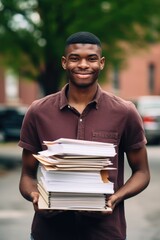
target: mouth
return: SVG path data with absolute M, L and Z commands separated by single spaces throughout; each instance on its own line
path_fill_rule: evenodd
M 93 74 L 90 72 L 74 72 L 74 76 L 75 75 L 79 78 L 87 78 L 91 76 Z

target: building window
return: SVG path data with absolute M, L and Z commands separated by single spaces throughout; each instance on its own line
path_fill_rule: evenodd
M 17 101 L 19 98 L 19 86 L 18 77 L 10 70 L 9 69 L 6 73 L 5 80 L 5 97 L 7 102 Z
M 155 77 L 155 66 L 152 62 L 150 65 L 149 63 L 149 90 L 151 94 L 154 93 L 154 89 Z
M 115 90 L 119 90 L 120 86 L 119 79 L 119 70 L 118 65 L 115 65 L 113 71 L 113 87 Z

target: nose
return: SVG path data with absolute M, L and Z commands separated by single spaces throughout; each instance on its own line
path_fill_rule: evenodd
M 78 67 L 83 68 L 88 68 L 89 64 L 88 66 L 88 61 L 85 59 L 81 59 L 78 64 Z

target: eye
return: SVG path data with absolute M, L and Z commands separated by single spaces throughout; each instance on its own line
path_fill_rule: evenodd
M 93 62 L 98 60 L 97 56 L 91 56 L 87 59 L 92 62 Z
M 75 62 L 79 60 L 80 59 L 76 56 L 71 56 L 69 59 L 70 61 Z

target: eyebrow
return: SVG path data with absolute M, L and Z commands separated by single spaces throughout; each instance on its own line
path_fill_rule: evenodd
M 72 53 L 68 55 L 68 57 L 73 56 L 80 56 L 80 54 L 78 54 L 74 53 L 76 54 Z M 91 57 L 92 56 L 98 56 L 98 54 L 88 54 L 87 56 Z

